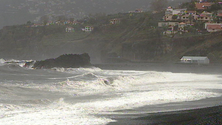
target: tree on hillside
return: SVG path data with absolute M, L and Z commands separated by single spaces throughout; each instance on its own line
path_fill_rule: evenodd
M 216 12 L 214 11 L 221 10 L 222 9 L 222 5 L 218 3 L 216 3 L 212 5 L 208 11 L 212 12 L 212 11 Z
M 208 0 L 208 2 L 213 2 L 217 3 L 221 1 L 219 0 Z
M 31 21 L 27 21 L 26 25 L 27 24 L 28 25 L 32 25 L 32 22 Z
M 60 23 L 64 23 L 67 19 L 65 15 L 61 15 L 56 17 L 57 21 L 60 21 Z
M 187 8 L 187 10 L 195 10 L 195 1 L 193 0 L 191 2 L 187 2 L 180 5 L 179 8 Z
M 49 19 L 50 18 L 46 15 L 42 16 L 40 19 L 41 23 L 45 24 L 44 25 L 44 26 L 48 23 Z
M 167 0 L 153 0 L 151 3 L 151 7 L 153 11 L 160 11 L 164 9 L 167 5 Z
M 69 21 L 72 22 L 74 21 L 74 18 L 70 18 Z

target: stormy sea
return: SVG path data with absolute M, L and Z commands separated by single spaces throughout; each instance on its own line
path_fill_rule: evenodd
M 207 120 L 202 123 L 219 124 L 220 120 L 216 121 L 214 115 L 221 117 L 221 112 L 222 86 L 222 78 L 219 72 L 209 73 L 203 68 L 208 66 L 180 66 L 176 67 L 172 70 L 168 65 L 164 66 L 156 64 L 123 64 L 111 65 L 107 64 L 101 65 L 96 65 L 89 68 L 63 68 L 41 69 L 33 69 L 30 67 L 24 67 L 24 61 L 12 60 L 8 62 L 20 62 L 18 63 L 5 63 L 8 61 L 1 58 L 0 63 L 0 124 L 4 125 L 89 125 L 130 124 L 134 125 L 151 124 L 168 124 L 187 123 L 191 120 L 201 124 L 198 120 L 200 116 Z M 180 67 L 191 67 L 189 72 L 187 68 L 177 68 Z

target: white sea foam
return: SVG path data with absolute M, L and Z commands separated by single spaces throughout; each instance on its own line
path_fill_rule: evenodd
M 73 124 L 80 125 L 103 125 L 113 121 L 113 120 L 101 117 L 96 117 L 87 113 L 82 109 L 78 107 L 78 108 L 72 105 L 65 103 L 62 98 L 46 107 L 31 108 L 27 108 L 23 107 L 15 110 L 8 110 L 7 112 L 1 111 L 0 114 L 0 123 L 4 125 L 22 125 L 26 124 L 31 125 L 41 125 L 45 124 L 50 125 L 75 125 Z
M 113 111 L 118 110 L 131 109 L 147 105 L 166 104 L 166 103 L 192 101 L 221 96 L 222 93 L 214 90 L 218 89 L 222 89 L 221 78 L 216 75 L 209 75 L 186 73 L 155 72 L 145 71 L 132 71 L 110 70 L 80 68 L 78 69 L 65 69 L 60 72 L 68 72 L 74 75 L 73 76 L 62 82 L 57 83 L 45 84 L 40 85 L 35 83 L 22 85 L 18 84 L 13 86 L 16 90 L 16 86 L 20 88 L 27 88 L 36 89 L 40 92 L 47 91 L 50 93 L 61 95 L 67 95 L 55 101 L 49 98 L 46 103 L 36 100 L 37 103 L 16 105 L 14 104 L 0 104 L 0 123 L 7 125 L 15 124 L 20 125 L 26 124 L 39 125 L 45 124 L 50 125 L 58 124 L 61 125 L 70 125 L 75 124 L 84 125 L 88 124 L 103 125 L 112 121 L 111 119 L 95 116 L 98 114 L 106 114 L 113 113 Z M 25 97 L 17 99 L 25 99 L 26 96 L 17 94 L 18 98 L 20 96 Z M 65 101 L 67 97 L 71 98 L 72 102 Z M 79 98 L 85 101 L 78 101 Z M 44 98 L 50 96 L 44 95 Z M 8 86 L 8 83 L 3 85 Z
M 5 62 L 5 60 L 4 59 L 0 59 L 0 66 L 3 66 Z
M 87 111 L 92 110 L 92 112 L 97 113 L 101 113 L 111 112 L 117 110 L 131 109 L 147 105 L 152 105 L 168 103 L 175 102 L 180 102 L 198 100 L 206 98 L 221 96 L 221 94 L 211 92 L 199 91 L 191 89 L 177 89 L 179 88 L 173 89 L 173 88 L 169 90 L 168 89 L 164 90 L 153 91 L 147 92 L 138 92 L 123 94 L 121 97 L 103 100 L 98 101 L 94 102 L 90 102 L 82 103 L 78 104 L 79 107 L 86 108 Z
M 5 60 L 4 59 L 0 59 L 0 63 L 5 63 Z
M 90 72 L 94 72 L 103 71 L 101 69 L 97 67 L 83 68 L 61 68 L 55 67 L 51 69 L 55 70 L 59 72 L 63 72 L 76 74 L 81 73 L 81 74 L 84 73 Z
M 153 90 L 153 88 L 158 88 L 162 87 L 164 88 L 170 86 L 174 86 L 195 88 L 199 89 L 205 87 L 205 89 L 211 89 L 212 87 L 217 88 L 216 85 L 208 84 L 207 81 L 211 82 L 220 80 L 219 76 L 213 75 L 202 75 L 187 73 L 180 73 L 158 72 L 147 72 L 141 71 L 143 72 L 135 71 L 106 71 L 96 70 L 98 71 L 93 70 L 93 72 L 85 72 L 81 74 L 72 76 L 73 77 L 68 77 L 66 81 L 60 82 L 57 84 L 45 84 L 40 86 L 38 85 L 37 84 L 36 88 L 45 90 L 65 92 L 72 94 L 73 93 L 78 93 L 78 95 L 86 95 L 97 94 L 107 92 L 114 92 L 118 91 L 122 92 L 126 91 L 134 91 Z M 95 77 L 91 80 L 84 79 L 80 80 L 69 80 L 74 78 L 78 78 L 80 77 Z M 76 72 L 73 70 L 72 68 L 72 72 Z M 34 87 L 35 85 L 34 86 L 30 86 L 30 87 Z
M 222 94 L 214 91 L 216 89 L 222 89 L 222 85 L 220 82 L 221 79 L 217 76 L 211 75 L 205 75 L 189 74 L 183 73 L 179 74 L 171 73 L 158 73 L 152 72 L 151 74 L 147 74 L 143 75 L 143 77 L 139 79 L 139 77 L 135 76 L 131 78 L 127 77 L 128 81 L 117 79 L 118 83 L 122 84 L 126 82 L 131 86 L 123 89 L 118 89 L 118 92 L 122 93 L 120 97 L 117 96 L 116 98 L 106 99 L 98 101 L 92 102 L 88 102 L 79 104 L 79 106 L 86 107 L 84 108 L 90 107 L 89 110 L 101 112 L 111 112 L 109 111 L 128 109 L 149 105 L 161 104 L 174 102 L 178 102 L 191 101 L 221 96 Z

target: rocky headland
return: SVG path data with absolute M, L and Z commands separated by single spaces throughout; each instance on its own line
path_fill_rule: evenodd
M 82 54 L 68 54 L 62 55 L 56 58 L 48 59 L 40 61 L 35 62 L 33 66 L 33 68 L 38 69 L 43 69 L 41 68 L 47 69 L 55 67 L 72 68 L 87 67 L 91 66 L 90 59 L 89 55 L 86 53 Z

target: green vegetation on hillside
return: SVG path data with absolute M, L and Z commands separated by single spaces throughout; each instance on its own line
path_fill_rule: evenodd
M 104 61 L 109 61 L 110 58 L 115 58 L 124 60 L 139 61 L 177 61 L 184 55 L 189 55 L 208 56 L 215 62 L 220 62 L 222 56 L 221 45 L 222 47 L 221 32 L 213 33 L 199 34 L 196 29 L 200 29 L 204 24 L 198 23 L 194 26 L 185 27 L 188 33 L 184 34 L 175 33 L 173 37 L 168 37 L 163 34 L 164 28 L 158 28 L 157 23 L 162 20 L 165 11 L 159 11 L 157 12 L 143 12 L 127 13 L 109 14 L 111 15 L 99 14 L 92 15 L 77 21 L 80 22 L 76 24 L 56 25 L 58 24 L 40 26 L 36 27 L 31 27 L 32 23 L 27 21 L 28 24 L 4 27 L 0 32 L 0 58 L 43 58 L 49 56 L 54 56 L 72 52 L 80 52 L 80 51 L 96 53 L 96 58 L 100 58 Z M 91 32 L 83 32 L 82 29 L 86 26 L 93 26 L 94 30 Z M 73 32 L 66 32 L 66 27 L 71 27 L 75 29 Z M 186 3 L 180 6 L 194 7 L 192 3 Z M 114 24 L 109 23 L 113 19 L 120 21 Z

